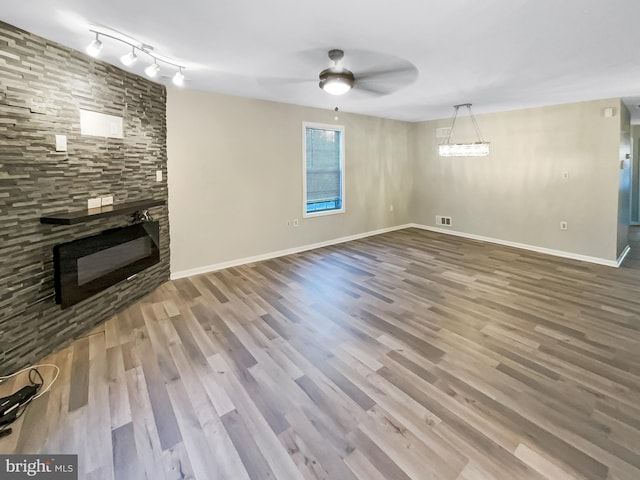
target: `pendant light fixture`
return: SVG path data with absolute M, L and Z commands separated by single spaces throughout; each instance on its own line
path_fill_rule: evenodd
M 449 132 L 443 144 L 439 144 L 439 155 L 443 157 L 469 157 L 488 156 L 490 148 L 490 143 L 483 140 L 478 124 L 472 112 L 471 108 L 472 104 L 468 103 L 466 104 L 454 105 L 454 113 L 452 117 Z M 465 107 L 467 108 L 477 136 L 477 141 L 470 143 L 460 143 L 454 144 L 450 143 L 458 113 L 459 107 Z

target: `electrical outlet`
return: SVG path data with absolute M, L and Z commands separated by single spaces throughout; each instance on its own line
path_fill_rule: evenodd
M 560 221 L 560 229 L 563 230 L 568 230 L 568 222 L 566 221 Z
M 113 196 L 103 196 L 105 197 L 101 197 L 101 205 L 104 206 L 113 205 Z
M 89 198 L 87 202 L 87 208 L 89 209 L 100 208 L 102 204 L 101 199 L 100 197 L 96 197 L 94 198 Z
M 297 219 L 293 219 L 293 225 L 294 227 L 298 227 L 299 225 L 299 219 L 295 218 Z
M 156 170 L 156 182 L 161 182 L 163 178 L 163 174 L 162 170 Z

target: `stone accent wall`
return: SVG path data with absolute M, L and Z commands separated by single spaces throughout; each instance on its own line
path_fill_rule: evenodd
M 53 245 L 96 234 L 106 229 L 127 225 L 127 215 L 68 226 L 42 225 L 39 220 L 42 215 L 61 211 L 85 209 L 89 197 L 113 195 L 115 204 L 147 198 L 167 199 L 166 114 L 166 91 L 165 87 L 55 43 L 0 22 L 0 376 L 37 361 L 66 342 L 95 326 L 169 279 L 169 230 L 167 206 L 152 208 L 151 213 L 161 224 L 161 262 L 128 281 L 122 282 L 93 297 L 63 311 L 54 301 Z M 123 117 L 124 139 L 113 139 L 80 135 L 80 108 Z M 55 151 L 55 134 L 67 135 L 68 151 L 60 154 Z M 155 170 L 163 170 L 163 182 L 155 182 Z

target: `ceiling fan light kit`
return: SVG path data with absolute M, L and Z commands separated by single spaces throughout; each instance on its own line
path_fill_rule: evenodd
M 354 76 L 352 72 L 338 65 L 344 56 L 344 52 L 342 50 L 334 49 L 328 52 L 329 58 L 334 62 L 333 66 L 322 71 L 319 76 L 319 87 L 326 92 L 332 95 L 343 95 L 354 87 Z
M 320 79 L 319 86 L 326 92 L 333 95 L 341 95 L 349 91 L 353 87 L 354 79 L 353 74 L 347 70 L 337 72 L 330 69 L 327 69 L 320 73 Z
M 452 117 L 448 135 L 442 144 L 439 145 L 439 155 L 443 157 L 477 157 L 490 155 L 490 143 L 483 140 L 478 124 L 471 110 L 472 104 L 468 103 L 466 104 L 454 105 L 454 113 Z M 477 136 L 477 142 L 465 143 L 458 143 L 454 144 L 450 143 L 458 113 L 459 107 L 465 107 L 467 108 Z
M 160 71 L 159 61 L 178 69 L 173 78 L 173 83 L 178 86 L 183 86 L 185 77 L 183 71 L 186 67 L 161 56 L 154 52 L 153 47 L 136 41 L 129 41 L 101 31 L 91 29 L 90 32 L 95 33 L 95 39 L 86 47 L 86 53 L 93 57 L 98 57 L 102 49 L 103 45 L 99 37 L 103 36 L 132 47 L 132 51 L 120 57 L 121 63 L 126 66 L 132 66 L 137 62 L 138 58 L 136 54 L 136 49 L 150 57 L 154 61 L 145 70 L 146 75 L 152 78 L 156 77 Z

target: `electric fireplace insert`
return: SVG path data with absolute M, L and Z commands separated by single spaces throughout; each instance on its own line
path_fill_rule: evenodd
M 160 258 L 159 245 L 159 222 L 151 221 L 105 231 L 99 234 L 54 246 L 55 290 L 56 301 L 63 308 L 69 307 L 159 262 Z

